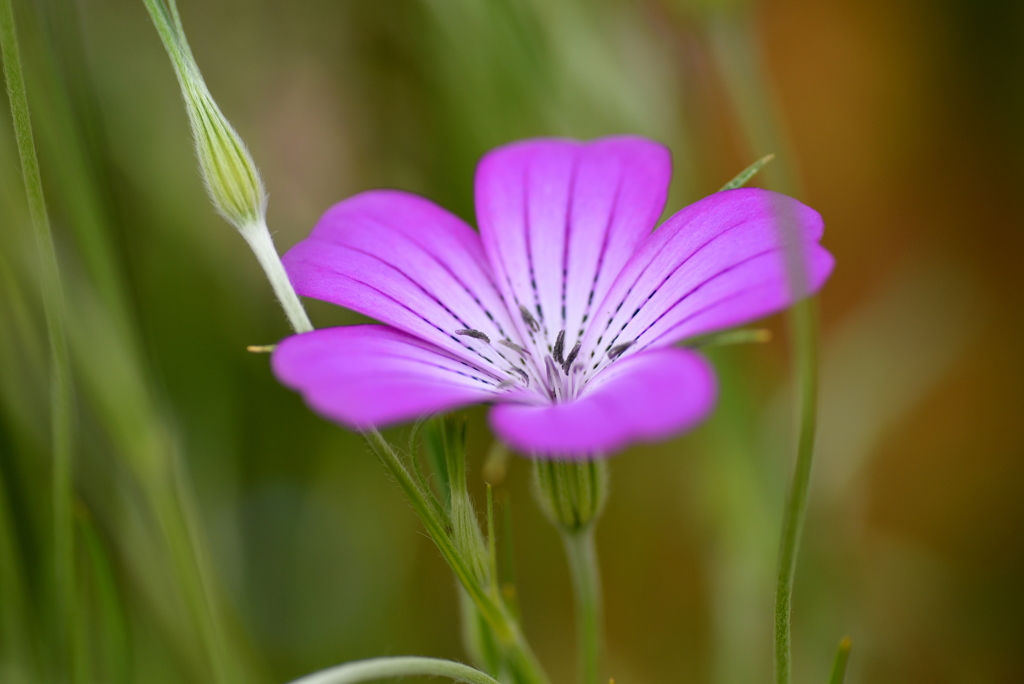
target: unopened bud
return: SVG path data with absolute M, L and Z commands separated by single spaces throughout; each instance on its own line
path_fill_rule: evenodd
M 266 204 L 266 193 L 256 166 L 243 141 L 216 104 L 197 69 L 186 67 L 179 74 L 203 179 L 213 204 L 222 216 L 243 233 L 264 223 Z
M 255 164 L 241 138 L 222 113 L 208 90 L 189 48 L 174 0 L 143 0 L 170 58 L 181 88 L 193 134 L 202 177 L 215 209 L 241 233 L 262 266 L 294 330 L 299 333 L 314 329 L 289 279 L 274 245 L 265 221 L 266 193 Z
M 583 531 L 593 524 L 602 511 L 607 499 L 608 485 L 607 466 L 604 460 L 582 460 L 576 461 L 539 459 L 534 462 L 534 490 L 541 507 L 551 522 L 566 532 L 575 533 Z

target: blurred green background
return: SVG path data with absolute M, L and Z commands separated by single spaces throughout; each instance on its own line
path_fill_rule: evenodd
M 789 190 L 822 212 L 838 267 L 824 292 L 821 420 L 809 519 L 796 578 L 794 625 L 796 682 L 824 682 L 839 637 L 854 639 L 849 682 L 1024 682 L 1024 363 L 1021 352 L 1024 281 L 1024 4 L 1010 0 L 486 0 L 181 0 L 185 28 L 211 91 L 252 149 L 270 194 L 269 222 L 281 251 L 301 239 L 328 205 L 363 189 L 386 186 L 416 190 L 472 221 L 472 170 L 482 152 L 513 139 L 541 135 L 589 137 L 632 131 L 670 145 L 676 171 L 666 215 L 709 193 L 764 153 L 779 155 L 754 183 Z M 54 588 L 47 338 L 39 295 L 38 258 L 29 228 L 8 106 L 0 114 L 0 682 L 58 682 L 69 652 L 84 654 L 79 682 L 211 682 L 216 662 L 238 681 L 277 683 L 348 659 L 417 653 L 462 659 L 455 582 L 408 506 L 359 438 L 314 416 L 270 375 L 267 356 L 246 353 L 246 345 L 274 343 L 290 331 L 244 241 L 211 210 L 199 179 L 186 118 L 169 62 L 140 0 L 17 0 L 15 5 L 45 186 L 63 272 L 75 390 L 75 567 L 79 612 L 70 623 L 61 615 Z M 792 461 L 794 416 L 784 321 L 767 322 L 778 334 L 771 344 L 714 350 L 723 393 L 716 416 L 697 432 L 665 444 L 636 448 L 612 460 L 612 498 L 598 532 L 607 601 L 609 672 L 620 682 L 750 683 L 770 681 L 772 587 L 783 496 Z M 528 463 L 515 459 L 497 494 L 512 510 L 518 590 L 526 633 L 556 682 L 574 681 L 575 659 L 569 579 L 557 537 L 531 500 Z M 471 480 L 482 498 L 480 467 L 491 442 L 482 408 L 470 411 Z M 309 301 L 317 327 L 357 321 L 346 311 Z

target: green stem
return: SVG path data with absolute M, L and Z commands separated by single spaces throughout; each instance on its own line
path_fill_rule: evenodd
M 594 525 L 590 525 L 577 532 L 562 531 L 562 538 L 567 557 L 573 584 L 576 614 L 576 621 L 580 666 L 580 679 L 583 684 L 600 684 L 602 641 L 602 600 L 600 576 L 596 552 Z
M 850 637 L 844 637 L 840 642 L 837 651 L 829 681 L 829 684 L 843 684 L 852 643 Z
M 198 141 L 218 138 L 224 134 L 224 128 L 231 129 L 225 118 L 222 126 L 204 117 L 211 112 L 194 107 L 194 98 L 201 99 L 220 116 L 219 111 L 206 87 L 189 47 L 174 0 L 142 0 L 170 58 L 185 99 L 192 129 L 197 142 L 197 150 L 206 148 Z M 224 214 L 237 228 L 252 250 L 270 283 L 294 331 L 300 333 L 314 330 L 311 322 L 286 273 L 263 216 L 262 207 L 258 217 L 253 217 L 241 224 Z M 244 167 L 254 175 L 248 179 L 249 184 L 261 186 L 255 167 L 244 161 L 237 155 L 247 158 L 242 141 L 232 132 L 233 139 L 224 148 L 235 154 L 234 159 L 219 159 L 233 168 Z M 214 203 L 223 214 L 223 205 L 216 200 L 210 176 L 203 172 Z M 201 152 L 200 159 L 206 158 Z
M 264 223 L 242 232 L 242 236 L 246 240 L 264 271 L 293 329 L 298 333 L 312 331 L 313 327 L 304 308 L 288 278 L 269 231 Z
M 417 482 L 399 456 L 378 431 L 371 429 L 363 434 L 371 448 L 397 483 L 459 581 L 503 647 L 517 682 L 524 684 L 547 684 L 547 677 L 525 639 L 517 622 L 504 604 L 478 581 L 471 565 L 459 552 L 448 531 L 446 518 L 439 506 Z
M 775 684 L 789 684 L 791 680 L 791 599 L 797 556 L 806 513 L 817 422 L 818 362 L 818 318 L 815 302 L 806 296 L 808 292 L 807 271 L 799 240 L 792 234 L 795 230 L 793 218 L 779 215 L 780 241 L 786 245 L 785 258 L 790 291 L 797 302 L 790 311 L 789 322 L 791 345 L 799 391 L 799 431 L 796 463 L 785 505 L 776 582 L 774 631 L 775 641 Z M 711 20 L 708 27 L 711 47 L 745 137 L 755 152 L 779 152 L 779 162 L 764 170 L 769 186 L 790 195 L 798 195 L 798 184 L 775 101 L 760 54 L 758 37 L 750 16 L 723 13 Z
M 73 431 L 73 392 L 71 368 L 64 325 L 64 298 L 55 246 L 47 212 L 38 160 L 35 146 L 11 0 L 0 0 L 0 47 L 31 222 L 40 259 L 40 277 L 44 312 L 50 345 L 51 365 L 51 421 L 53 457 L 54 563 L 62 651 L 69 652 L 71 672 L 78 671 L 75 665 L 76 653 L 72 646 L 71 630 L 77 619 L 74 561 L 74 539 L 72 463 Z
M 791 680 L 791 599 L 798 551 L 807 509 L 810 478 L 817 422 L 818 356 L 817 311 L 813 300 L 804 300 L 793 307 L 790 317 L 793 352 L 797 365 L 797 375 L 800 388 L 800 426 L 796 463 L 786 503 L 780 545 L 775 600 L 775 684 L 788 684 Z
M 321 671 L 294 681 L 290 684 L 352 684 L 381 679 L 411 676 L 432 677 L 445 677 L 458 682 L 466 682 L 470 684 L 499 684 L 496 680 L 484 673 L 469 666 L 457 662 L 433 658 L 405 656 L 397 657 L 377 658 L 349 663 Z

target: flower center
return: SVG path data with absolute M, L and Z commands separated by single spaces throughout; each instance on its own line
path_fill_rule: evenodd
M 491 362 L 502 378 L 495 387 L 502 391 L 526 390 L 549 402 L 559 403 L 575 399 L 586 385 L 590 375 L 587 370 L 597 370 L 599 363 L 593 363 L 593 369 L 586 369 L 585 358 L 593 358 L 594 353 L 581 357 L 582 339 L 584 330 L 580 329 L 580 338 L 566 351 L 567 330 L 560 330 L 552 343 L 537 319 L 525 306 L 521 306 L 519 312 L 526 327 L 529 339 L 523 339 L 526 346 L 509 339 L 500 339 L 493 342 L 487 334 L 475 329 L 456 329 L 455 334 L 476 340 L 486 345 L 497 354 L 501 362 Z M 611 363 L 625 352 L 634 342 L 627 342 L 606 348 L 607 363 Z

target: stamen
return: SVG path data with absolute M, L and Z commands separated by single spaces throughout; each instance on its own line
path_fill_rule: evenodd
M 500 390 L 508 389 L 514 386 L 514 382 L 506 379 L 502 381 L 497 385 L 497 389 Z
M 481 340 L 486 343 L 490 343 L 489 337 L 484 333 L 474 329 L 461 329 L 455 331 L 455 334 L 462 335 Z
M 629 348 L 633 345 L 634 341 L 630 341 L 622 344 L 617 345 L 611 348 L 608 352 L 608 356 L 610 360 L 614 360 L 620 356 Z
M 508 371 L 516 373 L 522 378 L 525 383 L 527 387 L 529 387 L 530 381 L 529 375 L 523 370 L 517 367 L 512 366 Z
M 552 352 L 553 358 L 556 363 L 560 365 L 564 364 L 564 356 L 565 330 L 563 330 L 558 333 Z
M 523 320 L 531 331 L 535 333 L 540 331 L 540 325 L 536 319 L 524 305 L 520 305 L 520 312 Z
M 552 357 L 549 355 L 545 357 L 545 364 L 547 387 L 550 398 L 554 401 L 559 401 L 562 387 L 562 382 L 558 372 L 558 367 Z
M 568 376 L 573 363 L 578 355 L 581 348 L 581 341 L 578 340 L 573 347 L 565 361 L 562 365 L 562 369 Z
M 521 355 L 526 355 L 526 349 L 523 347 L 507 339 L 499 340 L 499 344 L 509 348 L 515 351 Z

